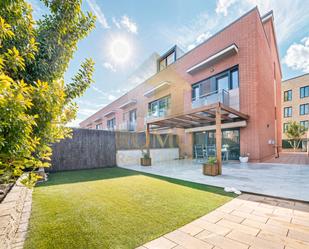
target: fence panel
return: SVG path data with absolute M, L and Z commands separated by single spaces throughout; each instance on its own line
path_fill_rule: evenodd
M 116 165 L 116 155 L 115 136 L 114 132 L 110 131 L 97 130 L 83 129 L 73 129 L 73 134 L 72 138 L 68 138 L 54 144 L 53 146 L 52 167 L 48 170 L 52 172 L 57 171 L 73 170 L 80 169 L 101 168 L 108 167 Z

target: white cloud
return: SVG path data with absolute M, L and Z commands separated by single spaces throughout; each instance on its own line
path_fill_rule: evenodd
M 107 99 L 111 101 L 115 100 L 117 97 L 116 96 L 112 94 L 108 94 Z
M 309 18 L 309 1 L 297 0 L 276 0 L 278 1 L 270 0 L 217 0 L 217 4 L 216 11 L 218 14 L 223 13 L 223 15 L 228 17 L 232 15 L 234 19 L 238 17 L 246 12 L 253 7 L 258 6 L 261 16 L 271 10 L 275 11 L 274 12 L 274 17 L 276 28 L 277 39 L 279 44 L 294 36 L 298 32 L 302 30 L 307 27 Z
M 115 17 L 114 18 L 113 16 L 112 21 L 119 30 L 121 27 L 121 25 Z
M 204 41 L 208 39 L 211 35 L 211 33 L 209 32 L 203 32 L 205 33 L 200 33 L 202 34 L 198 35 L 194 42 L 189 45 L 188 44 L 187 50 L 191 50 L 192 49 L 203 42 Z
M 227 16 L 228 12 L 228 8 L 236 2 L 238 0 L 217 0 L 216 13 L 218 14 L 223 13 L 224 16 Z
M 125 29 L 129 32 L 136 34 L 137 34 L 138 30 L 138 27 L 136 23 L 126 15 L 123 15 L 120 20 L 117 20 L 114 16 L 112 19 L 113 22 L 118 29 L 124 28 Z
M 103 65 L 103 67 L 113 72 L 116 72 L 116 67 L 115 69 L 114 65 L 109 62 L 104 62 Z
M 78 110 L 78 114 L 86 116 L 89 116 L 93 114 L 97 111 L 98 111 L 98 108 L 79 108 Z
M 289 67 L 296 70 L 300 70 L 304 72 L 309 72 L 309 37 L 306 37 L 302 39 L 300 43 L 294 43 L 288 48 L 285 56 L 283 59 L 283 63 L 284 63 Z
M 182 26 L 178 27 L 164 27 L 160 29 L 163 34 L 170 43 L 179 45 L 182 48 L 186 50 L 190 50 L 198 44 L 198 40 L 201 42 L 205 37 L 218 31 L 233 20 L 233 17 L 228 16 L 224 18 L 214 13 L 210 14 L 206 11 L 204 11 L 191 20 L 187 20 Z
M 93 13 L 97 18 L 97 20 L 101 25 L 104 29 L 106 29 L 110 28 L 103 12 L 100 7 L 96 2 L 95 0 L 86 0 L 89 6 Z
M 137 26 L 137 24 L 130 19 L 129 18 L 128 16 L 124 15 L 123 17 L 122 15 L 121 23 L 123 27 L 127 28 L 128 31 L 136 34 L 138 29 Z

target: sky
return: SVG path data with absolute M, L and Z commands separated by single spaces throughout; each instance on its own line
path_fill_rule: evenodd
M 115 1 L 101 0 L 83 0 L 82 11 L 90 11 L 97 17 L 95 29 L 86 38 L 79 42 L 78 48 L 65 75 L 65 81 L 69 82 L 85 59 L 91 57 L 95 62 L 94 82 L 82 97 L 76 100 L 79 107 L 76 120 L 70 123 L 70 126 L 77 126 L 83 120 L 140 83 L 144 79 L 150 76 L 145 67 L 140 67 L 154 52 L 162 54 L 176 44 L 182 48 L 185 52 L 193 48 L 257 5 L 262 15 L 273 9 L 274 13 L 275 27 L 283 75 L 283 79 L 289 78 L 309 72 L 309 1 L 299 0 L 189 0 L 149 0 L 145 1 L 131 0 L 119 0 Z M 48 11 L 39 0 L 27 0 L 32 4 L 34 18 L 38 19 Z

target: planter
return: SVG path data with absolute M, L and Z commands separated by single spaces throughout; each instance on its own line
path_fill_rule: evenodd
M 219 167 L 217 163 L 213 164 L 203 164 L 203 174 L 206 175 L 210 176 L 214 176 L 218 175 L 219 171 Z
M 151 166 L 151 158 L 141 158 L 140 160 L 141 166 Z
M 239 157 L 240 162 L 243 163 L 247 163 L 249 159 L 249 157 Z

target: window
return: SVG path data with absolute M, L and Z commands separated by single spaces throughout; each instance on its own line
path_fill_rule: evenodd
M 284 123 L 283 126 L 283 132 L 286 133 L 288 129 L 289 125 L 288 123 Z
M 116 120 L 117 119 L 113 118 L 109 120 L 107 120 L 107 128 L 111 130 L 114 130 L 116 125 Z
M 239 71 L 237 66 L 233 68 L 225 71 L 221 73 L 201 81 L 193 85 L 192 86 L 192 101 L 194 101 L 205 95 L 208 95 L 222 89 L 227 90 L 235 89 L 239 87 Z
M 292 117 L 292 107 L 285 107 L 284 110 L 284 117 Z
M 239 79 L 238 72 L 238 68 L 231 71 L 231 88 L 234 89 L 239 87 Z
M 301 104 L 300 107 L 300 115 L 305 115 L 309 114 L 309 103 L 305 104 Z
M 309 97 L 309 86 L 304 86 L 306 87 L 301 87 L 300 90 L 300 98 L 302 98 Z
M 307 131 L 309 127 L 309 121 L 307 120 L 305 121 L 300 121 L 300 125 L 303 126 Z
M 288 91 L 284 91 L 284 101 L 291 101 L 292 99 L 292 90 L 286 90 Z
M 176 58 L 176 52 L 174 49 L 173 51 L 164 56 L 159 59 L 159 71 L 163 70 L 164 69 L 168 66 L 174 62 L 175 62 Z
M 95 126 L 97 130 L 101 130 L 102 128 L 102 124 L 100 123 L 101 124 L 96 124 L 96 126 Z
M 149 116 L 155 117 L 159 117 L 166 116 L 167 114 L 167 112 L 170 107 L 170 96 L 171 95 L 167 96 L 152 102 L 148 104 L 148 110 Z

